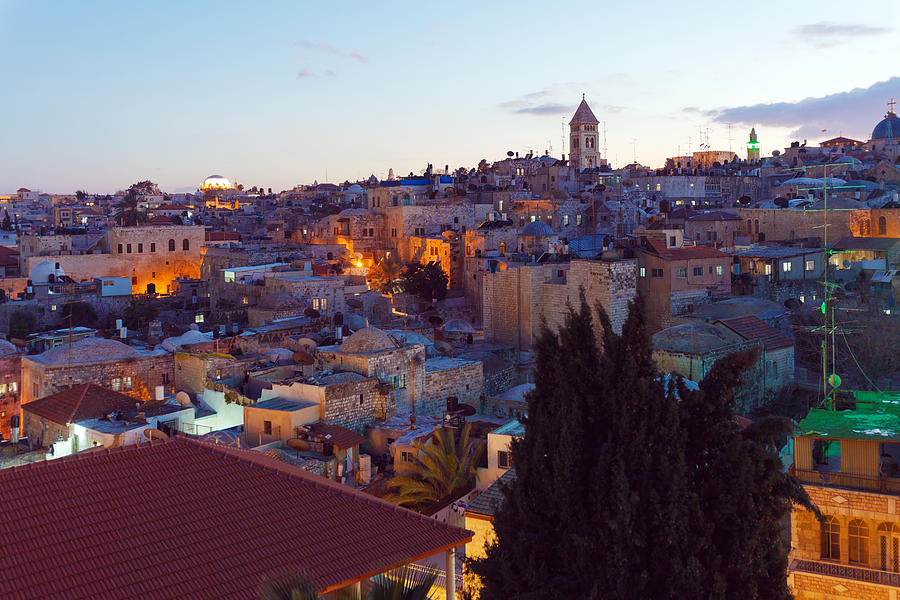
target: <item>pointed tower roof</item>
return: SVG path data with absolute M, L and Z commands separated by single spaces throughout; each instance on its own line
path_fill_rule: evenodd
M 592 112 L 583 95 L 583 99 L 570 122 L 570 125 L 576 123 L 599 123 L 599 121 Z

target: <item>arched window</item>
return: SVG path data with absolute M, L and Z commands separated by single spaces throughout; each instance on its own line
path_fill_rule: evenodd
M 868 526 L 861 520 L 855 519 L 849 523 L 848 528 L 849 552 L 849 561 L 852 563 L 866 565 L 868 564 L 868 554 L 869 532 Z
M 749 218 L 747 221 L 747 234 L 749 235 L 753 233 L 752 228 L 752 222 Z
M 505 256 L 506 250 L 506 243 L 502 241 L 499 245 L 499 250 L 500 256 Z
M 175 251 L 175 240 L 171 238 L 168 242 L 168 249 L 171 253 Z
M 827 516 L 821 525 L 821 559 L 840 560 L 840 525 L 835 516 Z
M 189 251 L 190 249 L 190 243 L 189 241 L 186 237 L 183 241 L 182 245 L 183 251 Z
M 891 523 L 883 523 L 878 526 L 880 565 L 881 570 L 889 570 L 895 572 L 900 572 L 900 530 Z
M 755 233 L 758 234 L 759 232 L 759 221 L 757 220 L 754 221 L 754 225 Z
M 878 234 L 881 235 L 886 235 L 886 219 L 883 215 L 878 218 Z

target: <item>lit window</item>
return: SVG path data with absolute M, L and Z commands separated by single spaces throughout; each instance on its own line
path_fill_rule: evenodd
M 805 261 L 805 267 L 806 271 L 813 271 L 815 268 L 815 261 L 813 260 L 809 260 Z
M 656 183 L 656 191 L 659 192 L 661 191 L 661 185 L 660 183 Z
M 122 387 L 122 382 L 121 378 L 117 377 L 111 379 L 111 389 L 118 392 L 121 391 Z
M 249 302 L 247 297 L 243 297 L 242 300 L 242 304 L 247 305 L 248 303 Z
M 828 516 L 821 524 L 821 558 L 825 559 L 840 560 L 840 524 L 834 516 Z
M 646 271 L 645 267 L 640 267 L 639 272 L 640 277 L 645 277 L 646 275 Z
M 716 268 L 716 274 L 721 276 L 722 274 L 723 276 L 724 269 L 725 268 L 721 265 L 717 265 Z
M 769 275 L 771 274 L 772 268 L 771 264 L 765 264 L 764 269 L 764 273 L 765 275 Z
M 850 563 L 868 565 L 868 553 L 869 531 L 868 526 L 862 521 L 857 519 L 850 522 L 848 527 L 849 549 L 849 559 Z
M 7 385 L 9 386 L 8 388 L 10 393 L 16 393 L 18 390 L 18 386 L 17 382 L 13 381 L 15 382 L 11 382 Z
M 563 224 L 564 226 L 568 226 L 569 224 L 569 215 L 564 215 L 563 218 Z
M 52 305 L 51 306 L 51 311 L 55 311 L 57 310 L 57 306 L 58 305 L 54 304 Z
M 530 219 L 532 221 L 530 222 L 535 222 L 536 218 L 533 214 Z
M 685 267 L 679 267 L 677 270 L 677 277 L 680 278 L 686 278 L 687 276 L 687 268 Z
M 123 389 L 124 391 L 128 391 L 132 390 L 132 377 L 128 376 L 124 377 L 123 378 Z
M 498 451 L 498 466 L 501 468 L 508 468 L 512 466 L 512 456 L 511 452 L 505 451 Z
M 194 318 L 195 323 L 203 323 L 204 321 L 204 316 L 201 312 L 200 314 L 196 314 Z
M 789 261 L 787 261 L 782 263 L 782 271 L 786 273 L 791 272 L 792 268 L 792 263 Z
M 7 384 L 3 383 L 1 384 L 0 385 L 0 394 L 4 394 L 7 393 Z
M 582 224 L 582 214 L 581 216 L 580 214 L 576 216 L 576 225 L 579 226 Z

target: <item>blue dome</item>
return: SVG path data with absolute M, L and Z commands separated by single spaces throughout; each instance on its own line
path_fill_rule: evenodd
M 524 236 L 552 236 L 556 234 L 549 225 L 541 221 L 536 220 L 525 225 L 520 234 Z
M 876 126 L 872 134 L 872 139 L 892 139 L 896 137 L 900 137 L 900 120 L 895 113 L 891 112 L 879 123 Z

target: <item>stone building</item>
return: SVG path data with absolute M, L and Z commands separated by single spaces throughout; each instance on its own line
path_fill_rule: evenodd
M 588 304 L 593 307 L 599 302 L 608 313 L 614 329 L 619 332 L 627 316 L 628 304 L 635 294 L 636 261 L 632 259 L 612 260 L 586 260 L 574 259 L 566 270 L 556 263 L 542 264 L 529 264 L 483 274 L 483 322 L 486 339 L 513 346 L 521 350 L 531 349 L 543 318 L 552 330 L 558 329 L 564 322 L 569 305 L 578 307 L 580 291 L 583 287 Z M 599 322 L 594 321 L 599 334 Z
M 834 411 L 813 409 L 800 424 L 793 437 L 793 462 L 789 472 L 799 479 L 812 502 L 822 514 L 822 520 L 800 505 L 794 505 L 791 517 L 791 549 L 788 566 L 787 584 L 796 600 L 845 599 L 888 599 L 896 597 L 900 581 L 900 509 L 897 504 L 900 493 L 900 415 L 897 410 L 898 395 L 873 392 L 853 392 L 858 405 L 855 410 Z
M 594 115 L 583 96 L 582 101 L 578 107 L 569 124 L 570 128 L 570 164 L 577 169 L 592 169 L 600 166 L 606 162 L 600 158 L 598 131 L 599 120 Z
M 11 417 L 20 415 L 20 402 L 21 354 L 15 346 L 6 340 L 0 340 L 0 439 L 10 439 L 11 433 Z
M 425 392 L 423 400 L 417 407 L 417 414 L 423 414 L 440 417 L 446 413 L 448 398 L 453 397 L 457 398 L 458 402 L 467 404 L 477 407 L 483 394 L 484 382 L 484 377 L 482 365 L 480 361 L 448 357 L 428 358 L 425 363 Z
M 355 332 L 339 345 L 329 346 L 322 346 L 316 349 L 316 363 L 320 369 L 350 371 L 366 377 L 375 377 L 388 389 L 393 399 L 391 403 L 397 410 L 415 412 L 418 405 L 425 400 L 425 346 L 420 343 L 405 344 L 389 333 L 373 327 L 368 327 Z
M 732 257 L 728 254 L 706 246 L 683 248 L 668 248 L 657 238 L 644 239 L 638 254 L 638 268 L 637 287 L 646 299 L 648 326 L 650 331 L 654 332 L 669 326 L 673 323 L 673 316 L 690 313 L 695 307 L 713 301 L 716 297 L 727 296 L 731 290 L 731 271 Z
M 20 242 L 20 259 L 23 272 L 30 273 L 33 267 L 45 261 L 55 262 L 70 277 L 77 281 L 90 280 L 98 276 L 131 278 L 133 290 L 143 293 L 148 290 L 164 293 L 176 288 L 176 278 L 199 278 L 202 263 L 205 237 L 203 226 L 155 226 L 110 227 L 101 237 L 91 240 L 83 246 L 73 247 L 63 239 L 62 244 L 50 244 L 56 236 L 40 236 L 38 240 L 24 236 Z
M 252 328 L 268 324 L 274 320 L 302 316 L 307 309 L 312 305 L 290 293 L 280 292 L 274 292 L 262 296 L 256 306 L 247 308 L 248 326 Z
M 287 294 L 300 299 L 322 315 L 331 316 L 338 312 L 347 313 L 347 308 L 344 291 L 346 278 L 342 276 L 317 276 L 305 271 L 287 271 L 266 273 L 264 281 L 264 292 L 258 303 L 265 304 L 265 296 L 269 294 Z
M 174 363 L 172 355 L 163 350 L 146 351 L 137 349 L 115 340 L 89 337 L 70 344 L 65 344 L 36 355 L 22 357 L 22 374 L 20 396 L 22 405 L 81 383 L 93 383 L 125 394 L 139 400 L 146 400 L 157 397 L 157 388 L 161 387 L 164 393 L 171 393 L 174 376 Z
M 705 211 L 688 216 L 684 225 L 684 237 L 698 243 L 734 248 L 737 237 L 742 237 L 746 235 L 744 223 L 736 213 L 729 211 Z

